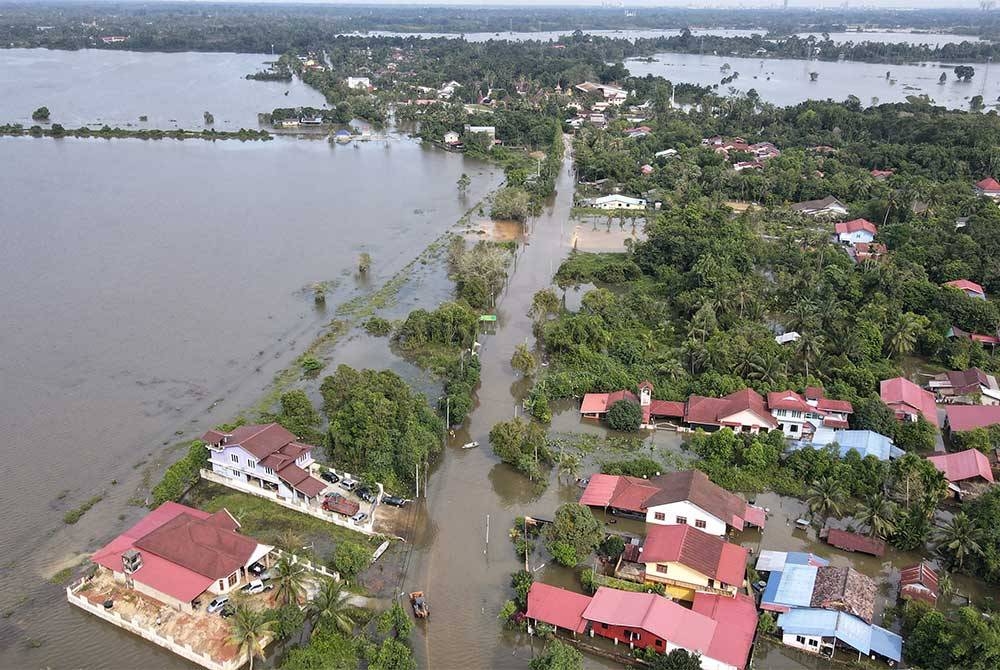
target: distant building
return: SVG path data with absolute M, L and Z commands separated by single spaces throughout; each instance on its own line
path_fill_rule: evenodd
M 639 552 L 638 561 L 645 565 L 643 576 L 645 582 L 663 584 L 669 597 L 691 601 L 698 592 L 713 593 L 718 595 L 733 596 L 742 588 L 745 578 L 748 550 L 686 524 L 680 525 L 651 525 L 647 526 L 646 538 Z
M 974 189 L 977 195 L 983 196 L 993 199 L 1000 199 L 1000 183 L 992 177 L 988 177 L 978 182 L 974 185 Z
M 925 560 L 916 565 L 900 569 L 900 598 L 904 600 L 920 600 L 932 606 L 936 605 L 939 593 L 939 580 L 937 574 Z
M 894 172 L 893 170 L 884 170 L 874 169 L 870 171 L 871 176 L 875 178 L 876 180 L 883 181 L 889 177 L 893 176 Z
M 826 198 L 802 202 L 791 205 L 791 209 L 807 216 L 818 217 L 840 217 L 848 215 L 848 208 L 836 198 L 832 196 L 827 196 Z
M 883 402 L 895 413 L 897 420 L 915 421 L 921 416 L 935 427 L 940 426 L 933 394 L 921 388 L 909 380 L 901 377 L 880 381 L 880 396 Z
M 1000 405 L 1000 386 L 995 376 L 986 373 L 977 367 L 973 367 L 963 371 L 948 371 L 934 376 L 928 384 L 928 389 L 942 397 L 969 404 Z
M 852 450 L 856 451 L 862 458 L 873 456 L 878 459 L 884 461 L 901 457 L 905 452 L 894 445 L 893 439 L 886 436 L 870 430 L 849 430 L 845 429 L 833 430 L 826 428 L 820 428 L 813 435 L 811 441 L 798 441 L 792 443 L 790 449 L 811 448 L 821 448 L 831 444 L 837 444 L 839 457 L 844 458 Z
M 877 227 L 869 221 L 862 218 L 849 221 L 835 223 L 835 231 L 839 242 L 852 246 L 861 243 L 869 244 L 873 242 L 874 238 L 877 234 Z
M 991 484 L 995 482 L 991 467 L 988 458 L 981 452 L 976 449 L 968 449 L 961 452 L 931 456 L 927 459 L 942 473 L 949 482 L 954 484 L 971 480 L 978 480 Z M 971 407 L 957 407 L 957 409 L 985 410 L 994 408 Z
M 980 285 L 967 279 L 959 279 L 943 283 L 944 286 L 954 288 L 964 292 L 967 296 L 979 299 L 986 299 L 985 289 Z
M 492 144 L 498 143 L 496 136 L 496 130 L 495 126 L 479 126 L 465 125 L 464 129 L 467 134 L 474 134 L 484 135 L 488 137 Z
M 454 131 L 449 131 L 443 134 L 443 141 L 445 144 L 452 145 L 459 143 L 460 139 L 460 135 Z
M 348 77 L 346 80 L 346 85 L 352 89 L 369 90 L 371 87 L 371 83 L 369 77 Z
M 645 210 L 648 202 L 644 199 L 630 197 L 618 194 L 613 194 L 593 199 L 592 206 L 596 208 L 608 210 L 613 209 L 638 210 Z

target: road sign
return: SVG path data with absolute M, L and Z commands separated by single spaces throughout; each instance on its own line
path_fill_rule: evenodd
M 497 320 L 497 316 L 495 315 L 481 315 L 479 319 L 480 321 L 485 322 L 496 322 Z

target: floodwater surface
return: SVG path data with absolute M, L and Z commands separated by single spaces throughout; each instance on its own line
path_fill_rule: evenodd
M 67 605 L 61 587 L 45 582 L 52 573 L 91 552 L 145 513 L 128 500 L 143 495 L 142 470 L 164 456 L 165 445 L 190 438 L 252 406 L 272 378 L 309 344 L 344 299 L 379 286 L 453 225 L 471 204 L 500 182 L 500 171 L 396 136 L 388 142 L 343 147 L 320 141 L 281 139 L 266 143 L 6 138 L 0 141 L 0 157 L 6 167 L 0 180 L 0 263 L 4 277 L 0 300 L 0 394 L 4 431 L 0 480 L 5 502 L 2 524 L 4 553 L 0 574 L 0 668 L 188 668 L 187 662 Z M 316 310 L 310 287 L 315 282 L 331 282 L 330 311 Z M 102 499 L 74 525 L 64 525 L 62 516 L 92 496 L 104 494 Z M 364 285 L 355 277 L 357 257 L 364 251 L 373 257 L 372 277 Z M 473 177 L 467 198 L 460 198 L 454 183 L 464 171 Z

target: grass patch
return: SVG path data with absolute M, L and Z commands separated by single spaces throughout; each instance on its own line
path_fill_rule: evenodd
M 642 272 L 636 272 L 638 268 L 632 269 L 633 264 L 629 261 L 624 253 L 593 253 L 573 252 L 561 265 L 555 275 L 556 283 L 561 286 L 599 281 L 614 283 L 628 279 L 637 279 Z M 619 279 L 619 274 L 626 276 Z
M 63 518 L 64 523 L 70 525 L 77 523 L 83 515 L 104 498 L 104 493 L 94 496 L 83 503 L 75 509 L 67 512 Z
M 185 502 L 198 508 L 212 513 L 225 508 L 241 523 L 241 532 L 266 544 L 276 545 L 286 550 L 301 554 L 312 554 L 317 557 L 326 557 L 334 546 L 343 541 L 350 541 L 368 546 L 372 545 L 368 536 L 340 526 L 278 505 L 268 500 L 233 490 L 221 485 L 202 480 L 186 496 Z M 315 545 L 312 551 L 303 551 L 301 546 Z M 292 539 L 298 546 L 290 546 Z
M 53 584 L 61 585 L 64 584 L 70 580 L 75 569 L 71 566 L 62 569 L 50 577 L 48 581 Z

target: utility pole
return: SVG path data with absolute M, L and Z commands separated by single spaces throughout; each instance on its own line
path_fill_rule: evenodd
M 486 524 L 485 541 L 484 556 L 488 555 L 489 532 L 490 516 L 488 513 L 486 516 Z
M 419 498 L 419 462 L 415 466 L 415 473 L 416 481 L 415 485 L 416 489 L 415 498 Z

